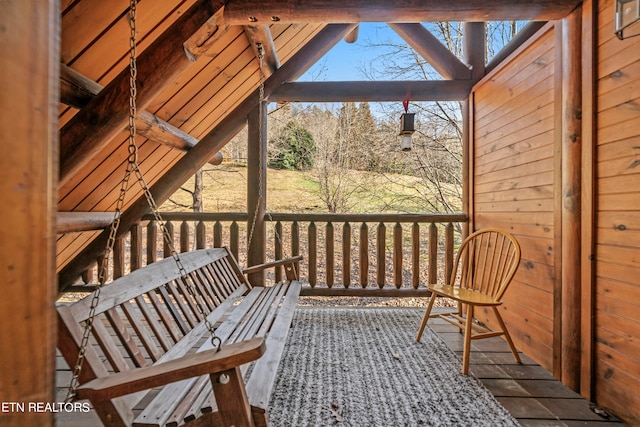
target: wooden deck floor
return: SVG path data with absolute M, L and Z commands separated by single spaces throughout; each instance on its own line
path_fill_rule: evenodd
M 523 364 L 516 363 L 504 339 L 498 337 L 473 342 L 470 363 L 470 370 L 494 395 L 524 427 L 589 426 L 598 427 L 613 426 L 620 427 L 625 425 L 611 414 L 598 415 L 591 404 L 580 396 L 563 385 L 547 371 L 525 355 L 521 355 Z M 461 358 L 462 352 L 462 336 L 455 327 L 439 319 L 431 319 L 428 325 L 437 332 L 454 352 Z M 56 425 L 63 427 L 82 427 L 100 425 L 99 420 L 93 411 L 89 413 L 60 413 L 56 419 Z M 71 374 L 64 360 L 59 356 L 57 360 L 56 401 L 63 401 Z
M 595 413 L 602 411 L 554 378 L 549 372 L 521 353 L 522 365 L 516 362 L 506 342 L 500 337 L 472 341 L 472 351 L 470 359 L 470 370 L 493 394 L 512 415 L 525 427 L 588 426 L 598 427 L 613 426 L 625 426 L 614 416 L 605 412 L 603 417 Z M 429 325 L 462 360 L 463 337 L 454 326 L 440 319 L 431 319 Z

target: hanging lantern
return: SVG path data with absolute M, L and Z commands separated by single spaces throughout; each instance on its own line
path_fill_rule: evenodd
M 640 0 L 615 0 L 615 35 L 621 40 L 625 38 L 623 31 L 633 24 L 640 21 Z M 630 36 L 640 35 L 640 32 L 636 32 Z
M 415 130 L 414 123 L 414 119 L 415 113 L 410 113 L 406 112 L 401 115 L 401 129 L 399 134 L 401 137 L 401 147 L 402 151 L 410 151 L 412 148 L 412 135 Z

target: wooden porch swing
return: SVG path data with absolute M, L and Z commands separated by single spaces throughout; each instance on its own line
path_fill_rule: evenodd
M 242 426 L 267 425 L 267 405 L 301 288 L 296 269 L 300 256 L 242 269 L 228 248 L 204 249 L 179 255 L 165 232 L 165 239 L 174 256 L 144 267 L 114 281 L 103 288 L 106 263 L 100 270 L 99 284 L 94 292 L 80 301 L 58 308 L 58 348 L 74 371 L 67 399 L 89 399 L 105 426 L 171 426 L 193 421 L 193 425 L 229 425 Z M 158 209 L 137 164 L 137 147 L 135 143 L 136 0 L 132 0 L 130 10 L 130 83 L 129 158 L 106 250 L 105 263 L 113 247 L 129 179 L 132 173 L 137 176 L 158 224 L 164 228 Z M 245 276 L 271 267 L 284 268 L 287 280 L 269 287 L 251 285 Z

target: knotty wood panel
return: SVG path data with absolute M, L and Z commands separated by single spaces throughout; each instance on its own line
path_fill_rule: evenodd
M 638 355 L 640 351 L 640 215 L 640 98 L 640 38 L 618 40 L 613 33 L 613 2 L 601 0 L 598 5 L 597 70 L 596 106 L 597 110 L 596 207 L 597 228 L 596 235 L 595 326 L 595 363 L 594 386 L 597 403 L 611 410 L 631 425 L 640 425 L 640 359 Z
M 515 52 L 505 65 L 491 73 L 474 88 L 472 151 L 474 228 L 501 227 L 513 233 L 521 244 L 522 260 L 518 271 L 504 298 L 503 316 L 518 347 L 549 370 L 553 370 L 555 261 L 554 234 L 557 204 L 555 200 L 555 127 L 556 97 L 556 55 L 554 27 L 549 25 L 530 42 Z M 496 322 L 491 313 L 485 312 L 479 317 L 490 325 Z

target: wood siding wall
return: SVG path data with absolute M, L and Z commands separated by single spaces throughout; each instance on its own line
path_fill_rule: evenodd
M 556 112 L 556 71 L 555 27 L 549 24 L 535 42 L 530 42 L 515 53 L 508 65 L 492 72 L 475 87 L 472 98 L 473 123 L 472 146 L 472 228 L 477 229 L 491 226 L 506 229 L 515 235 L 522 247 L 522 259 L 520 267 L 504 298 L 503 315 L 518 347 L 548 369 L 553 371 L 554 317 L 554 301 L 556 254 L 554 239 L 557 222 L 555 209 L 557 146 L 554 132 Z M 490 325 L 493 321 L 488 313 L 486 320 Z
M 640 37 L 619 40 L 614 36 L 613 0 L 586 1 L 583 16 L 583 88 L 582 243 L 577 241 L 574 249 L 580 253 L 582 268 L 582 298 L 580 308 L 582 323 L 580 356 L 582 360 L 579 392 L 632 425 L 640 425 L 640 244 Z M 474 88 L 470 103 L 473 118 L 471 132 L 471 229 L 493 226 L 505 228 L 515 234 L 522 246 L 523 259 L 513 284 L 505 296 L 504 316 L 518 347 L 557 376 L 561 376 L 563 368 L 559 360 L 562 349 L 560 309 L 562 271 L 561 186 L 562 86 L 560 21 L 545 27 Z
M 603 406 L 610 408 L 631 425 L 640 425 L 640 36 L 619 41 L 613 33 L 613 1 L 600 1 L 598 5 L 596 72 L 596 199 L 595 204 L 596 230 L 595 249 L 596 255 L 594 353 L 595 364 L 594 377 L 595 400 Z

